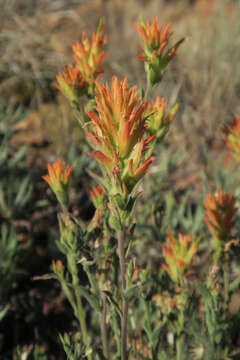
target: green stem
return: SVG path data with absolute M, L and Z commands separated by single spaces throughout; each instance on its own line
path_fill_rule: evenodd
M 176 360 L 184 360 L 184 334 L 185 318 L 185 314 L 187 299 L 188 296 L 187 291 L 183 282 L 182 281 L 181 287 L 182 287 L 181 291 L 182 305 L 180 311 L 179 309 L 178 318 L 178 324 L 177 335 L 178 337 L 176 343 Z
M 145 102 L 148 98 L 151 88 L 150 79 L 149 81 L 148 74 L 147 77 L 147 86 L 146 91 L 144 95 L 144 100 Z M 145 73 L 147 74 L 147 72 Z
M 99 293 L 99 292 L 96 282 L 91 273 L 91 272 L 87 266 L 83 266 L 84 269 L 87 274 L 89 282 L 94 294 L 98 295 Z
M 213 255 L 214 264 L 217 265 L 219 265 L 221 263 L 222 249 L 222 243 L 224 242 L 219 239 L 215 237 L 215 251 Z
M 180 335 L 177 340 L 176 347 L 176 354 L 177 352 L 176 360 L 181 360 L 185 359 L 183 357 L 183 347 L 184 345 L 183 340 L 181 335 Z
M 117 351 L 116 358 L 119 358 L 119 356 L 121 353 L 121 340 L 119 334 L 119 329 L 118 316 L 116 312 L 114 311 L 113 310 L 112 319 L 112 327 L 114 334 L 116 342 L 117 347 Z
M 107 322 L 106 324 L 107 308 L 106 297 L 103 292 L 102 297 L 103 309 L 101 315 L 100 313 L 99 320 L 100 324 L 102 341 L 103 347 L 103 353 L 106 359 L 110 359 L 110 358 L 107 333 Z M 90 269 L 86 266 L 84 266 L 84 270 L 86 271 L 92 289 L 95 295 L 99 296 L 99 290 L 97 286 L 96 282 L 91 273 Z
M 123 295 L 123 294 L 126 289 L 126 270 L 125 261 L 124 246 L 125 234 L 126 232 L 124 227 L 118 234 L 117 238 L 118 242 L 118 253 L 120 265 L 120 269 L 122 282 L 122 308 L 121 329 L 121 360 L 127 360 L 127 328 L 128 308 L 128 304 L 126 300 Z
M 68 255 L 68 261 L 69 269 L 71 273 L 72 277 L 72 284 L 73 286 L 76 299 L 76 303 L 77 313 L 76 315 L 79 321 L 82 334 L 83 338 L 84 345 L 88 348 L 89 344 L 87 330 L 85 316 L 85 312 L 82 304 L 82 300 L 80 294 L 79 284 L 80 286 L 78 275 L 78 271 L 76 263 L 75 254 L 72 254 Z M 89 360 L 92 360 L 92 354 L 89 354 L 88 357 Z
M 73 300 L 71 301 L 75 314 L 79 321 L 80 325 L 81 331 L 83 338 L 84 345 L 88 348 L 89 344 L 86 323 L 85 316 L 85 312 L 82 304 L 82 300 L 80 294 L 80 290 L 79 286 L 80 284 L 78 276 L 77 262 L 76 258 L 76 254 L 72 252 L 71 252 L 67 254 L 67 261 L 69 270 L 72 276 L 72 283 L 74 291 L 75 297 L 75 301 Z M 70 214 L 66 206 L 62 205 L 62 210 L 65 217 L 70 219 Z M 89 360 L 92 360 L 92 354 L 89 354 L 88 357 Z M 68 296 L 68 297 L 70 301 L 70 297 Z
M 226 310 L 228 308 L 229 294 L 229 266 L 227 261 L 224 265 L 223 271 L 224 273 L 224 306 Z
M 76 308 L 75 300 L 72 293 L 67 284 L 64 279 L 63 281 L 62 279 L 61 283 L 62 289 L 64 293 L 71 305 L 75 313 L 77 311 Z
M 107 324 L 106 320 L 107 312 L 107 308 L 106 297 L 104 293 L 102 295 L 102 299 L 103 307 L 102 314 L 100 314 L 100 321 L 101 333 L 103 348 L 103 353 L 106 359 L 110 359 L 109 349 L 107 333 Z M 99 296 L 99 290 L 97 286 L 96 282 L 92 275 L 90 269 L 89 271 L 88 267 L 84 267 L 84 269 L 87 273 L 90 284 L 93 291 L 95 295 Z
M 151 351 L 152 360 L 157 360 L 156 353 L 155 355 L 155 350 L 153 346 L 152 332 L 151 319 L 149 308 L 149 304 L 145 301 L 146 319 L 146 323 L 148 331 L 147 334 L 150 345 Z
M 103 353 L 106 359 L 110 359 L 109 348 L 108 343 L 107 330 L 107 326 L 106 319 L 107 311 L 106 296 L 102 294 L 103 308 L 101 316 L 101 329 L 103 348 Z

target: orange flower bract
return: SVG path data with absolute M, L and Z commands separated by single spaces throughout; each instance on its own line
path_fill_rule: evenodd
M 183 42 L 184 40 L 183 38 L 173 45 L 170 44 L 170 40 L 174 31 L 170 31 L 171 24 L 159 26 L 157 16 L 155 15 L 152 24 L 149 20 L 145 23 L 142 19 L 141 21 L 141 25 L 137 24 L 133 24 L 138 32 L 143 44 L 143 47 L 139 46 L 141 53 L 142 54 L 137 57 L 145 62 L 145 69 L 147 73 L 149 81 L 152 87 L 156 86 L 161 80 L 164 72 L 168 64 L 173 58 L 176 54 L 179 47 Z
M 74 58 L 76 62 L 76 66 L 79 70 L 85 82 L 88 86 L 91 93 L 94 87 L 94 83 L 103 72 L 101 65 L 102 61 L 106 58 L 107 54 L 103 51 L 101 51 L 102 46 L 106 43 L 107 39 L 106 35 L 103 35 L 102 26 L 103 28 L 103 21 L 100 21 L 97 32 L 92 34 L 91 42 L 83 31 L 82 36 L 82 42 L 79 41 L 74 45 L 72 47 L 74 54 Z
M 170 39 L 173 34 L 173 31 L 170 31 L 171 23 L 166 25 L 164 24 L 160 27 L 158 23 L 158 18 L 155 14 L 152 24 L 148 19 L 145 24 L 143 20 L 141 21 L 141 25 L 135 23 L 134 25 L 139 34 L 145 48 L 139 47 L 143 55 L 137 56 L 144 61 L 151 62 L 151 58 L 158 56 L 164 56 L 169 61 L 176 55 L 178 47 L 180 46 L 183 41 L 183 39 L 170 48 L 167 48 L 169 44 Z
M 103 203 L 105 196 L 106 195 L 104 190 L 101 185 L 97 185 L 99 186 L 96 186 L 92 189 L 90 191 L 90 196 L 93 202 L 95 207 L 97 208 Z
M 55 194 L 60 203 L 64 204 L 62 205 L 67 205 L 68 201 L 68 187 L 73 168 L 73 166 L 71 166 L 67 165 L 65 169 L 65 163 L 61 161 L 59 157 L 52 166 L 49 162 L 48 165 L 48 174 L 42 177 L 49 185 Z
M 167 111 L 167 100 L 158 96 L 155 101 L 153 101 L 149 103 L 144 114 L 147 118 L 147 122 L 146 120 L 148 130 L 151 134 L 156 133 L 158 139 L 162 139 L 167 132 L 170 125 L 173 120 L 178 108 L 178 104 L 172 107 L 172 108 L 168 114 Z
M 231 155 L 237 159 L 239 162 L 240 158 L 240 116 L 235 116 L 237 117 L 234 117 L 230 125 L 230 129 L 224 128 L 224 132 L 227 133 L 226 145 Z
M 194 255 L 195 255 L 198 249 L 198 244 L 202 237 L 198 237 L 194 242 L 191 234 L 187 235 L 178 234 L 178 240 L 173 236 L 171 232 L 168 233 L 168 240 L 167 244 L 162 247 L 163 251 L 163 254 L 167 264 L 162 264 L 162 266 L 168 273 L 174 282 L 182 284 L 184 278 L 188 275 L 189 271 L 194 259 Z
M 67 185 L 69 181 L 71 174 L 72 174 L 73 166 L 66 165 L 68 166 L 65 169 L 65 163 L 60 161 L 62 160 L 59 157 L 52 166 L 49 162 L 48 165 L 48 169 L 49 175 L 47 175 L 43 176 L 43 179 L 48 182 L 49 185 L 51 186 L 56 183 L 60 185 L 61 184 Z
M 62 73 L 59 73 L 56 77 L 57 81 L 52 84 L 63 93 L 69 100 L 73 102 L 77 102 L 80 95 L 86 90 L 84 82 L 81 72 L 71 64 L 66 67 Z
M 103 26 L 103 22 L 101 19 L 96 33 L 93 33 L 90 41 L 84 32 L 82 34 L 82 39 L 72 46 L 74 55 L 75 65 L 68 65 L 63 72 L 57 75 L 57 81 L 53 85 L 61 91 L 72 103 L 72 105 L 76 105 L 79 101 L 79 96 L 84 95 L 92 96 L 95 88 L 95 82 L 103 72 L 101 65 L 103 60 L 108 55 L 103 51 L 101 51 L 102 46 L 105 44 L 107 39 L 102 30 Z
M 231 231 L 235 223 L 234 216 L 237 210 L 236 205 L 236 201 L 235 197 L 227 193 L 223 194 L 221 189 L 218 189 L 214 195 L 208 193 L 204 202 L 205 209 L 206 213 L 204 220 L 213 236 L 218 239 L 223 241 L 227 238 Z
M 173 33 L 174 32 L 170 30 L 171 23 L 164 25 L 164 24 L 160 27 L 159 27 L 157 15 L 156 16 L 155 14 L 152 25 L 148 19 L 146 23 L 146 25 L 142 20 L 141 25 L 135 24 L 134 25 L 137 30 L 142 41 L 149 51 L 152 51 L 154 55 L 160 55 L 168 44 L 169 40 Z M 144 56 L 139 55 L 140 60 L 144 60 L 147 58 Z M 176 51 L 176 50 L 172 49 L 174 50 L 170 53 L 172 57 Z M 141 50 L 144 54 L 144 50 L 140 47 Z
M 121 185 L 122 189 L 127 187 L 130 191 L 135 184 L 147 171 L 153 159 L 152 155 L 145 159 L 145 154 L 155 136 L 147 137 L 146 132 L 146 119 L 144 112 L 147 106 L 147 101 L 142 102 L 139 94 L 135 86 L 128 88 L 128 80 L 126 77 L 123 82 L 120 82 L 117 77 L 113 77 L 111 89 L 107 83 L 103 86 L 96 82 L 96 91 L 95 100 L 96 102 L 95 111 L 89 111 L 88 114 L 92 121 L 90 131 L 85 131 L 95 151 L 89 154 L 97 160 L 104 170 L 105 175 L 109 174 L 109 178 L 113 177 Z

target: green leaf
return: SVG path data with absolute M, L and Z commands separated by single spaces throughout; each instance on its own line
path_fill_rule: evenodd
M 5 199 L 3 188 L 2 184 L 0 184 L 0 210 L 3 214 L 8 215 L 8 207 L 6 202 Z
M 160 326 L 160 327 L 154 330 L 152 334 L 152 343 L 154 350 L 155 350 L 158 344 L 160 337 L 161 334 L 163 329 L 163 326 Z
M 132 300 L 131 299 L 135 294 L 136 296 L 136 290 L 140 287 L 141 283 L 136 283 L 138 284 L 135 284 L 126 289 L 123 293 L 123 296 L 126 301 Z
M 209 291 L 206 286 L 200 283 L 197 283 L 197 288 L 202 296 L 205 300 L 206 301 L 210 299 L 211 297 L 211 295 Z
M 22 160 L 25 155 L 27 151 L 28 147 L 25 145 L 26 146 L 22 146 L 14 156 L 9 162 L 9 167 L 14 168 L 12 167 L 16 167 L 21 160 Z
M 107 298 L 110 304 L 112 304 L 116 310 L 119 316 L 122 317 L 122 312 L 118 304 L 116 299 L 111 292 L 107 291 L 103 291 Z
M 28 175 L 23 181 L 21 184 L 17 194 L 17 196 L 15 200 L 15 205 L 18 206 L 23 204 L 24 201 L 25 203 L 25 198 L 28 192 L 27 189 L 30 184 L 30 179 Z M 27 197 L 29 198 L 29 193 Z
M 92 170 L 87 169 L 86 172 L 97 182 L 95 183 L 102 185 L 105 189 L 105 183 L 104 179 L 100 176 L 91 171 Z
M 79 291 L 82 296 L 87 300 L 92 307 L 93 308 L 98 312 L 102 311 L 101 310 L 101 307 L 99 303 L 99 297 L 94 294 L 90 293 L 85 287 L 81 286 L 79 286 Z
M 7 306 L 2 310 L 0 312 L 0 321 L 4 318 L 7 313 L 9 309 L 9 306 Z
M 8 145 L 3 143 L 0 148 L 0 166 L 2 166 L 6 163 L 8 154 Z

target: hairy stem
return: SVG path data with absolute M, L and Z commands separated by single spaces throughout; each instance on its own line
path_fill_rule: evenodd
M 185 359 L 183 357 L 183 347 L 184 345 L 182 336 L 180 335 L 177 340 L 176 347 L 177 356 L 176 360 L 181 360 Z
M 122 282 L 122 308 L 121 329 L 121 360 L 127 360 L 127 328 L 128 308 L 128 304 L 126 300 L 123 295 L 123 293 L 126 289 L 126 271 L 125 260 L 124 245 L 125 233 L 125 229 L 123 228 L 118 234 L 117 238 L 118 242 L 118 252 L 120 265 L 120 269 Z

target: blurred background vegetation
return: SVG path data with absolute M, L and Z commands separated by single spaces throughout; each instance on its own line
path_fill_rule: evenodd
M 180 106 L 177 116 L 164 144 L 158 148 L 159 153 L 150 174 L 144 182 L 144 191 L 136 212 L 139 225 L 136 229 L 136 239 L 143 238 L 136 250 L 143 255 L 142 248 L 147 243 L 152 250 L 153 263 L 160 261 L 154 257 L 156 242 L 163 239 L 168 228 L 199 234 L 206 231 L 202 221 L 203 211 L 203 198 L 207 191 L 220 186 L 223 190 L 239 194 L 239 178 L 237 165 L 230 161 L 223 145 L 222 127 L 231 121 L 233 114 L 240 114 L 239 94 L 240 90 L 240 1 L 232 0 L 87 0 L 0 0 L 0 228 L 0 272 L 1 276 L 0 293 L 0 359 L 12 359 L 18 345 L 31 355 L 33 343 L 40 346 L 36 352 L 46 349 L 53 358 L 64 358 L 61 348 L 58 334 L 74 329 L 75 323 L 67 302 L 57 282 L 36 280 L 37 277 L 49 272 L 52 260 L 61 257 L 55 245 L 57 235 L 56 200 L 40 176 L 46 173 L 47 162 L 60 156 L 75 166 L 71 204 L 74 212 L 83 222 L 89 221 L 94 211 L 88 193 L 90 187 L 86 168 L 95 166 L 84 153 L 84 141 L 81 129 L 68 103 L 52 85 L 56 75 L 64 66 L 72 61 L 72 44 L 79 40 L 83 30 L 89 35 L 96 29 L 100 17 L 104 16 L 105 21 L 104 30 L 108 37 L 107 49 L 109 56 L 105 61 L 103 80 L 109 80 L 115 74 L 122 78 L 127 74 L 131 83 L 144 87 L 146 81 L 142 63 L 137 58 L 137 33 L 132 25 L 142 16 L 145 20 L 157 13 L 161 22 L 172 22 L 177 39 L 186 36 L 187 40 L 170 66 L 159 88 L 153 91 L 152 97 L 159 95 L 168 99 L 170 106 L 179 101 Z M 141 260 L 147 263 L 148 258 Z M 147 207 L 146 200 L 151 204 Z

